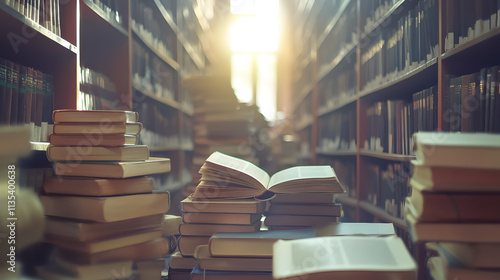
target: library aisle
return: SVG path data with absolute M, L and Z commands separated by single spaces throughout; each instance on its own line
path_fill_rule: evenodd
M 0 138 L 1 188 L 0 279 L 278 279 L 335 277 L 339 279 L 383 277 L 398 279 L 499 279 L 500 262 L 499 194 L 500 79 L 500 1 L 482 0 L 43 0 L 0 0 Z M 354 250 L 357 256 L 371 245 L 390 252 L 377 265 L 367 253 L 366 271 L 341 265 L 343 257 L 326 250 L 323 270 L 313 266 L 307 271 L 308 254 L 321 249 L 316 241 L 307 242 L 309 236 L 335 249 Z M 295 250 L 305 252 L 298 259 L 288 259 Z M 292 261 L 301 262 L 296 269 L 286 269 Z M 393 254 L 404 256 L 391 263 Z M 357 249 L 354 235 L 361 235 Z

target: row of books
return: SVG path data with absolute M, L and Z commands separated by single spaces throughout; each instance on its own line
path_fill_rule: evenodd
M 126 136 L 125 132 L 119 132 L 116 128 L 138 123 L 138 113 L 128 111 L 92 111 L 56 110 L 53 114 L 55 129 L 50 138 L 51 144 L 47 150 L 47 158 L 54 163 L 54 176 L 45 178 L 41 200 L 47 219 L 44 241 L 57 246 L 54 261 L 37 268 L 38 275 L 45 279 L 54 279 L 58 277 L 96 278 L 100 277 L 105 279 L 131 277 L 138 274 L 141 279 L 150 279 L 152 273 L 159 280 L 165 267 L 165 262 L 162 257 L 173 252 L 176 245 L 174 235 L 177 231 L 175 227 L 180 223 L 178 218 L 164 216 L 170 207 L 170 194 L 166 192 L 153 192 L 155 187 L 149 175 L 169 172 L 171 167 L 169 158 L 150 159 L 147 146 L 132 145 L 110 140 Z M 66 130 L 62 134 L 58 126 L 71 126 L 71 131 Z M 55 141 L 59 137 L 65 137 L 71 141 Z M 132 173 L 125 172 L 132 165 Z M 129 134 L 139 134 L 140 130 L 136 131 Z
M 444 31 L 446 36 L 444 42 L 445 52 L 457 46 L 482 35 L 500 26 L 500 1 L 492 1 L 484 0 L 474 1 L 458 0 L 460 1 L 446 0 L 443 5 L 446 12 L 445 17 L 445 29 Z
M 363 7 L 362 11 L 365 13 L 360 15 L 361 18 L 366 20 L 363 30 L 366 33 L 370 31 L 380 19 L 386 15 L 395 5 L 400 0 L 369 0 L 362 3 Z
M 4 0 L 1 2 L 4 2 L 15 10 L 22 14 L 28 18 L 49 30 L 57 35 L 61 35 L 60 8 L 60 0 Z
M 409 230 L 414 241 L 427 242 L 429 248 L 437 251 L 439 255 L 429 259 L 428 265 L 431 275 L 436 279 L 499 279 L 500 257 L 500 219 L 498 215 L 500 198 L 498 192 L 500 188 L 500 162 L 498 158 L 500 150 L 500 135 L 481 133 L 420 132 L 415 135 L 417 152 L 417 159 L 411 163 L 413 171 L 410 182 L 412 189 L 411 196 L 406 198 L 405 215 L 409 225 Z
M 143 95 L 142 93 L 136 91 L 134 94 L 134 99 L 142 101 L 136 103 L 136 111 L 142 116 L 143 122 L 143 133 L 141 133 L 141 143 L 151 146 L 158 147 L 176 147 L 180 145 L 179 132 L 179 114 L 177 110 L 169 107 Z
M 131 14 L 132 22 L 131 26 L 132 30 L 162 55 L 169 57 L 175 57 L 176 41 L 176 36 L 171 30 L 169 33 L 168 23 L 165 21 L 161 22 L 157 19 L 162 18 L 155 15 L 160 13 L 159 12 L 157 7 L 152 7 L 152 2 L 146 1 L 132 1 Z
M 170 100 L 175 100 L 176 98 L 175 94 L 177 82 L 176 80 L 177 74 L 175 70 L 166 64 L 166 63 L 147 48 L 134 39 L 133 41 L 132 54 L 132 64 L 133 86 L 140 90 L 145 90 L 152 93 L 158 97 Z
M 94 3 L 95 3 L 98 8 L 105 14 L 107 19 L 118 24 L 122 24 L 123 22 L 122 16 L 119 11 L 118 9 L 119 3 L 117 0 L 89 0 Z
M 51 121 L 50 118 L 53 107 L 53 79 L 52 75 L 37 70 L 5 59 L 0 59 L 0 106 L 1 110 L 0 119 L 0 124 L 22 124 L 30 126 L 31 131 L 31 141 L 46 141 L 50 129 L 48 125 Z
M 413 102 L 411 103 L 400 100 L 390 100 L 377 102 L 366 110 L 367 124 L 367 134 L 365 144 L 366 149 L 374 151 L 398 154 L 409 155 L 413 154 L 412 146 L 412 135 L 417 131 L 432 131 L 437 130 L 437 119 L 438 115 L 437 104 L 437 87 L 433 87 L 417 92 L 412 95 Z
M 355 2 L 350 2 L 346 10 L 342 12 L 335 24 L 328 34 L 318 47 L 317 56 L 318 56 L 317 61 L 324 65 L 320 66 L 320 70 L 323 66 L 327 66 L 340 56 L 342 56 L 357 44 L 357 6 Z M 340 6 L 344 4 L 343 1 L 334 1 Z M 317 32 L 325 32 L 324 29 L 319 28 Z M 333 15 L 330 14 L 327 16 L 331 19 Z M 340 7 L 335 11 L 337 12 Z M 321 33 L 317 37 L 322 35 Z
M 404 212 L 405 198 L 412 193 L 409 184 L 410 169 L 409 164 L 396 162 L 398 163 L 380 164 L 368 164 L 367 169 L 367 174 L 370 183 L 367 198 L 368 202 L 384 210 L 391 215 L 398 218 L 404 219 Z
M 340 67 L 332 71 L 318 82 L 318 96 L 319 112 L 325 111 L 353 97 L 356 93 L 356 74 L 354 66 L 355 62 L 350 61 L 352 64 L 345 67 Z
M 475 132 L 500 132 L 500 106 L 499 91 L 500 77 L 499 66 L 483 68 L 478 72 L 455 77 L 447 76 L 446 89 L 444 94 L 443 123 L 443 131 L 450 131 Z
M 361 55 L 361 68 L 363 88 L 368 89 L 372 88 L 393 80 L 400 76 L 430 60 L 438 56 L 438 33 L 436 28 L 438 21 L 438 1 L 420 0 L 409 10 L 407 14 L 403 14 L 398 20 L 394 19 L 393 24 L 372 35 L 366 48 L 363 48 Z
M 103 74 L 91 69 L 81 66 L 80 69 L 80 89 L 77 100 L 78 100 L 77 108 L 81 110 L 118 110 L 124 107 L 117 93 L 116 87 L 113 81 L 108 77 Z
M 349 109 L 351 110 L 340 112 L 336 112 L 326 115 L 324 115 L 318 118 L 318 144 L 317 151 L 320 152 L 347 151 L 357 151 L 356 136 L 356 109 Z

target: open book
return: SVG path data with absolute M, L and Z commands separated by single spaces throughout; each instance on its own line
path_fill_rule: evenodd
M 264 194 L 268 191 L 274 193 L 302 193 L 309 192 L 332 193 L 345 193 L 332 167 L 327 165 L 315 166 L 300 166 L 288 168 L 278 172 L 271 176 L 263 170 L 250 162 L 218 152 L 214 152 L 206 160 L 199 172 L 202 176 L 200 182 L 195 190 L 193 197 L 195 199 L 220 198 L 246 198 L 260 196 Z

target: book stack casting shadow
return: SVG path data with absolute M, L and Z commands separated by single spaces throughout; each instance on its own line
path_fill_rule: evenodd
M 481 133 L 454 133 L 420 132 L 414 135 L 416 146 L 416 160 L 412 161 L 413 173 L 410 181 L 412 192 L 405 205 L 406 216 L 412 237 L 416 241 L 428 242 L 427 247 L 438 252 L 439 256 L 431 257 L 428 262 L 429 273 L 437 280 L 448 279 L 500 279 L 500 193 L 500 135 Z
M 165 269 L 165 261 L 161 258 L 172 253 L 175 248 L 175 237 L 163 235 L 162 225 L 165 221 L 165 213 L 169 210 L 170 202 L 169 192 L 155 192 L 153 179 L 147 175 L 167 172 L 171 169 L 170 158 L 150 158 L 148 146 L 136 144 L 142 126 L 138 121 L 138 114 L 130 111 L 92 111 L 58 110 L 53 112 L 54 132 L 50 137 L 50 145 L 47 150 L 47 156 L 53 163 L 55 176 L 46 178 L 43 185 L 44 193 L 41 198 L 47 219 L 44 242 L 54 244 L 56 248 L 52 262 L 37 268 L 39 276 L 45 279 L 119 279 L 135 276 L 135 279 L 161 279 L 161 271 Z

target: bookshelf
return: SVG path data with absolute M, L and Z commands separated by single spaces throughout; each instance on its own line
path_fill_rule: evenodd
M 403 232 L 408 232 L 404 218 L 391 205 L 399 205 L 407 189 L 410 161 L 415 158 L 412 152 L 411 133 L 420 130 L 460 131 L 483 131 L 499 133 L 498 116 L 498 74 L 499 56 L 494 54 L 500 45 L 500 7 L 497 1 L 399 0 L 366 1 L 360 0 L 330 1 L 309 1 L 297 0 L 289 9 L 293 11 L 291 22 L 299 22 L 303 25 L 289 41 L 294 48 L 292 57 L 295 62 L 289 78 L 294 89 L 290 96 L 295 133 L 299 136 L 300 154 L 309 155 L 309 164 L 331 164 L 349 187 L 347 198 L 343 198 L 354 221 L 381 221 L 392 222 Z M 382 192 L 381 178 L 399 179 L 400 198 L 392 196 L 386 197 Z M 449 92 L 458 86 L 467 87 L 470 91 L 463 90 L 455 95 Z M 346 123 L 355 133 L 349 137 L 349 129 L 341 129 Z M 490 91 L 478 85 L 482 82 L 490 86 Z M 345 144 L 352 140 L 356 143 L 354 148 Z M 395 203 L 385 203 L 379 200 L 395 201 Z
M 0 33 L 6 40 L 0 41 L 0 57 L 21 65 L 32 68 L 53 76 L 53 96 L 49 97 L 54 109 L 121 109 L 138 111 L 144 127 L 141 139 L 142 144 L 148 145 L 152 156 L 164 156 L 172 159 L 172 172 L 165 177 L 154 178 L 160 190 L 178 191 L 192 180 L 190 174 L 193 148 L 193 108 L 189 97 L 180 84 L 181 78 L 206 73 L 214 58 L 209 43 L 211 39 L 210 20 L 204 17 L 210 6 L 198 1 L 179 1 L 149 0 L 131 1 L 71 0 L 60 1 L 52 8 L 54 12 L 59 8 L 59 19 L 48 27 L 43 20 L 43 12 L 31 15 L 24 11 L 19 12 L 18 1 L 0 1 L 0 23 L 3 27 Z M 43 154 L 48 144 L 45 139 L 33 139 L 31 146 L 34 154 Z

